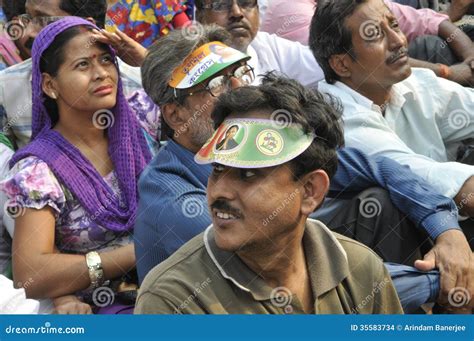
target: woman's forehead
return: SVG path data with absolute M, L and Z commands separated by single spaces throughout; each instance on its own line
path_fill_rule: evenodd
M 108 46 L 98 41 L 94 37 L 91 32 L 84 32 L 75 36 L 75 37 L 68 41 L 65 47 L 65 54 L 66 58 L 72 57 L 77 58 L 80 56 L 90 56 L 106 52 L 110 52 Z

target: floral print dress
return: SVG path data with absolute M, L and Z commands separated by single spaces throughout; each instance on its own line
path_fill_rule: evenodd
M 108 251 L 128 244 L 133 243 L 132 232 L 115 232 L 100 226 L 95 219 L 96 215 L 92 215 L 85 211 L 83 207 L 70 191 L 61 184 L 44 161 L 34 156 L 30 156 L 19 161 L 8 173 L 5 179 L 0 182 L 0 190 L 4 191 L 10 199 L 10 205 L 19 207 L 15 211 L 18 216 L 24 208 L 42 209 L 49 206 L 54 213 L 56 222 L 55 229 L 55 245 L 62 253 L 79 254 L 85 254 L 91 251 Z M 117 177 L 113 171 L 103 178 L 110 187 L 120 205 L 124 205 L 121 195 Z

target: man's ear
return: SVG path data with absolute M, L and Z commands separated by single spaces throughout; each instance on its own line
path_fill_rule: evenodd
M 329 62 L 330 66 L 337 75 L 341 78 L 350 78 L 351 76 L 351 72 L 349 66 L 350 66 L 349 59 L 351 58 L 350 55 L 345 53 L 346 54 L 339 54 L 333 55 L 329 58 Z
M 88 21 L 89 21 L 93 24 L 96 25 L 97 24 L 94 18 L 92 17 L 88 17 L 84 18 Z
M 318 169 L 303 176 L 300 180 L 303 184 L 303 196 L 301 208 L 301 213 L 307 216 L 313 213 L 317 208 L 321 206 L 328 191 L 330 182 L 329 177 L 324 170 Z
M 161 106 L 161 113 L 163 118 L 168 126 L 175 131 L 181 131 L 183 125 L 187 122 L 183 110 L 185 110 L 182 106 L 174 102 L 172 103 L 167 103 Z
M 55 100 L 59 97 L 59 94 L 57 90 L 57 85 L 55 80 L 47 73 L 42 73 L 42 89 L 45 94 L 49 97 Z

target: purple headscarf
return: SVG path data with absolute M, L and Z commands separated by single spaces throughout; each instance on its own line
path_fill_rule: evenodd
M 35 39 L 32 51 L 33 72 L 32 77 L 32 138 L 29 144 L 15 153 L 10 163 L 11 167 L 20 160 L 29 156 L 35 156 L 46 162 L 59 181 L 68 188 L 79 201 L 88 214 L 95 217 L 98 224 L 112 231 L 128 231 L 133 228 L 137 212 L 138 193 L 137 188 L 137 182 L 139 175 L 151 158 L 149 149 L 134 112 L 130 109 L 123 93 L 121 80 L 118 81 L 116 106 L 112 109 L 114 123 L 107 131 L 109 142 L 108 152 L 112 160 L 125 206 L 121 207 L 115 195 L 94 167 L 82 154 L 77 148 L 70 143 L 60 134 L 51 128 L 51 121 L 44 104 L 45 96 L 42 90 L 42 75 L 40 69 L 40 60 L 43 53 L 52 43 L 59 34 L 68 29 L 75 26 L 87 26 L 98 29 L 95 25 L 83 19 L 71 16 L 60 20 L 45 27 Z M 118 67 L 112 48 L 111 50 L 117 69 Z

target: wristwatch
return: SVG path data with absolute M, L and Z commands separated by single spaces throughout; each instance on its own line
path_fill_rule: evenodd
M 100 256 L 97 251 L 93 251 L 86 254 L 86 260 L 87 266 L 89 270 L 89 275 L 91 284 L 89 289 L 95 289 L 102 285 L 104 281 L 104 274 L 101 260 Z

